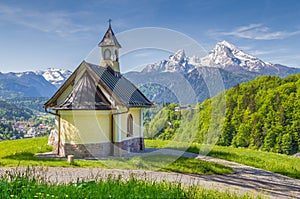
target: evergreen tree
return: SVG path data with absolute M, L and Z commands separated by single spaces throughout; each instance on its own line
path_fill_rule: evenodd
M 290 154 L 293 150 L 293 140 L 292 135 L 288 133 L 289 134 L 285 134 L 282 136 L 281 151 L 282 153 L 286 154 Z

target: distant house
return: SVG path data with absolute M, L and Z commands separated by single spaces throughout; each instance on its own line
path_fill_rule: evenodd
M 53 152 L 61 156 L 74 155 L 79 158 L 94 158 L 106 156 L 120 156 L 129 152 L 136 152 L 144 149 L 143 130 L 143 120 L 142 109 L 151 107 L 152 103 L 128 80 L 120 73 L 119 60 L 118 56 L 121 46 L 118 42 L 114 34 L 110 24 L 109 27 L 100 43 L 98 45 L 101 49 L 102 59 L 99 65 L 88 63 L 84 60 L 55 94 L 52 98 L 47 101 L 44 106 L 46 111 L 56 115 L 57 135 L 54 143 Z
M 179 112 L 177 111 L 186 110 L 190 110 L 191 109 L 191 105 L 183 105 L 181 106 L 175 107 L 174 111 Z

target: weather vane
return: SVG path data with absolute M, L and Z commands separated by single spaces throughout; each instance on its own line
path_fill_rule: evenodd
M 109 26 L 111 26 L 111 23 L 112 19 L 109 19 L 108 22 L 109 22 Z

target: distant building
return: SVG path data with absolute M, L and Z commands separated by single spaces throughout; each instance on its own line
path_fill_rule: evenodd
M 183 105 L 181 106 L 175 107 L 174 111 L 179 112 L 177 111 L 186 110 L 190 110 L 191 109 L 191 105 Z
M 53 152 L 63 156 L 72 155 L 82 158 L 95 158 L 105 156 L 120 156 L 129 152 L 136 152 L 144 149 L 143 130 L 143 122 L 142 109 L 151 107 L 152 103 L 128 80 L 120 74 L 119 57 L 119 49 L 121 46 L 118 42 L 114 34 L 110 24 L 109 27 L 100 43 L 98 45 L 101 49 L 102 59 L 99 66 L 83 61 L 55 94 L 44 106 L 48 112 L 56 115 L 57 133 L 57 138 L 54 142 Z

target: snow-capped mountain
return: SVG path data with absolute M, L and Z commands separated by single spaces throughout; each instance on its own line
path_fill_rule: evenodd
M 282 65 L 265 62 L 256 57 L 246 53 L 226 41 L 223 41 L 216 44 L 216 46 L 211 50 L 207 56 L 201 58 L 194 56 L 190 57 L 185 54 L 184 50 L 180 50 L 169 56 L 168 58 L 157 63 L 147 65 L 141 72 L 129 72 L 124 75 L 131 81 L 141 89 L 148 98 L 155 102 L 176 102 L 179 100 L 166 91 L 166 87 L 172 91 L 174 84 L 172 82 L 178 78 L 178 74 L 175 72 L 182 74 L 183 76 L 195 91 L 198 101 L 203 101 L 213 93 L 207 90 L 207 86 L 204 77 L 214 77 L 216 71 L 219 71 L 223 81 L 225 89 L 228 89 L 240 83 L 250 81 L 260 75 L 277 75 L 284 77 L 294 73 L 300 72 L 300 69 L 287 67 Z M 163 83 L 158 85 L 157 82 Z M 182 92 L 179 88 L 179 93 Z
M 179 50 L 172 55 L 171 54 L 167 60 L 163 60 L 157 63 L 147 65 L 141 72 L 178 72 L 186 74 L 190 72 L 194 69 L 200 67 L 210 67 L 221 68 L 228 71 L 241 73 L 246 72 L 252 72 L 256 73 L 260 75 L 277 75 L 282 77 L 287 76 L 291 74 L 300 72 L 300 69 L 296 68 L 292 68 L 282 65 L 265 62 L 254 56 L 246 53 L 241 50 L 232 44 L 226 41 L 222 41 L 217 43 L 215 47 L 211 50 L 207 56 L 201 58 L 194 56 L 190 57 L 186 56 L 184 50 Z
M 201 58 L 201 66 L 216 67 L 224 69 L 228 71 L 235 72 L 239 72 L 248 71 L 268 75 L 274 75 L 285 76 L 296 72 L 298 69 L 286 67 L 282 65 L 269 63 L 263 61 L 258 58 L 244 52 L 232 44 L 231 44 L 226 41 L 222 41 L 217 43 L 215 47 L 211 50 L 207 56 Z
M 41 75 L 49 82 L 54 85 L 58 88 L 61 86 L 72 73 L 71 71 L 67 70 L 60 69 L 48 68 L 49 69 L 37 71 L 36 74 Z
M 150 64 L 145 67 L 142 71 L 143 72 L 174 72 L 187 73 L 193 70 L 195 67 L 200 65 L 200 58 L 194 56 L 192 57 L 188 57 L 185 55 L 185 51 L 181 49 L 176 52 L 172 55 L 171 54 L 167 60 L 163 60 L 158 63 Z
M 180 50 L 169 56 L 168 60 L 163 60 L 157 63 L 147 65 L 141 72 L 178 72 L 186 74 L 190 72 L 194 69 L 200 67 L 212 67 L 221 68 L 228 71 L 233 72 L 251 72 L 256 73 L 259 75 L 278 75 L 282 77 L 287 76 L 294 73 L 300 72 L 300 69 L 287 67 L 287 66 L 265 62 L 256 57 L 246 53 L 241 50 L 232 44 L 226 41 L 222 41 L 217 43 L 215 47 L 211 50 L 207 56 L 200 58 L 196 56 L 189 57 L 185 55 L 184 50 Z
M 16 73 L 12 72 L 8 73 L 0 73 L 0 98 L 4 98 L 25 97 L 47 97 L 51 96 L 55 91 L 56 93 L 57 88 L 46 80 L 43 76 L 31 71 L 26 71 L 28 72 L 22 72 Z
M 0 99 L 6 99 L 18 97 L 49 97 L 53 95 L 57 90 L 66 80 L 70 76 L 72 72 L 67 70 L 49 68 L 46 70 L 42 70 L 33 72 L 33 71 L 20 72 L 16 73 L 12 72 L 6 73 L 0 73 Z

